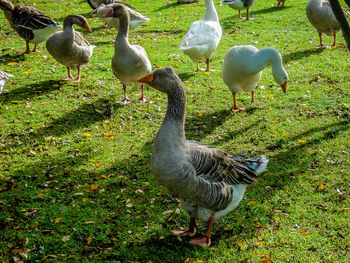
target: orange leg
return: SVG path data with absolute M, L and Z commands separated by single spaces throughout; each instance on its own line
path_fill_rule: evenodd
M 68 74 L 68 78 L 64 78 L 61 80 L 68 80 L 72 81 L 73 80 L 73 76 L 72 76 L 70 71 L 70 67 L 66 67 L 67 69 Z
M 37 44 L 34 44 L 34 48 L 33 48 L 32 52 L 36 52 L 37 50 Z
M 142 87 L 142 92 L 141 96 L 138 100 L 138 102 L 142 102 L 143 103 L 148 102 L 152 103 L 153 101 L 149 99 L 144 96 L 144 85 L 142 82 L 141 89 Z
M 324 45 L 322 39 L 322 33 L 318 33 L 319 35 L 320 45 L 316 47 L 324 47 Z
M 80 80 L 80 65 L 78 65 L 77 68 L 78 73 L 77 78 L 71 81 L 74 82 L 79 82 Z M 71 78 L 73 79 L 73 77 Z
M 124 99 L 121 101 L 119 102 L 122 104 L 126 104 L 131 103 L 131 101 L 127 96 L 126 89 L 126 85 L 123 84 L 124 95 Z
M 245 110 L 245 108 L 237 105 L 236 102 L 236 92 L 232 92 L 234 105 L 232 109 L 233 111 L 236 110 L 243 110 L 241 111 Z
M 175 229 L 171 231 L 177 236 L 181 236 L 184 235 L 193 236 L 195 235 L 198 228 L 197 224 L 196 223 L 196 219 L 192 217 L 190 219 L 189 228 L 187 229 Z
M 25 54 L 29 54 L 31 51 L 29 47 L 29 40 L 25 40 L 26 44 L 26 50 L 25 51 L 20 53 L 21 55 Z
M 191 244 L 203 247 L 207 247 L 211 245 L 211 235 L 212 227 L 214 219 L 214 215 L 211 215 L 210 219 L 209 219 L 207 232 L 205 236 L 203 237 L 199 237 L 191 240 L 190 243 Z
M 332 45 L 330 46 L 335 47 L 336 47 L 336 33 L 334 33 L 334 40 Z

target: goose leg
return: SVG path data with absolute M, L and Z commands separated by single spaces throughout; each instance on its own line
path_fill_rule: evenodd
M 242 111 L 246 109 L 243 107 L 238 106 L 236 103 L 236 92 L 232 92 L 234 105 L 232 109 L 232 111 L 237 110 L 242 110 Z
M 33 48 L 32 52 L 36 52 L 37 50 L 37 44 L 34 44 L 34 48 Z
M 192 217 L 190 219 L 189 228 L 187 229 L 175 229 L 171 231 L 177 236 L 181 236 L 184 235 L 193 236 L 195 235 L 198 228 L 197 224 L 196 223 L 196 219 Z
M 73 76 L 72 78 L 72 82 L 79 82 L 80 80 L 80 65 L 78 65 L 77 68 L 78 73 L 77 78 L 73 80 Z
M 281 7 L 285 7 L 285 1 L 283 1 Z
M 240 19 L 243 19 L 242 15 L 241 17 L 241 12 L 242 11 L 238 10 L 238 14 Z
M 332 45 L 330 46 L 332 47 L 336 47 L 336 33 L 334 33 L 333 37 L 334 35 L 334 40 Z
M 26 44 L 26 50 L 25 51 L 20 53 L 21 55 L 25 54 L 29 54 L 31 51 L 29 47 L 29 40 L 25 40 Z
M 250 18 L 249 13 L 250 15 L 249 11 L 249 7 L 247 10 L 247 16 L 246 20 L 255 20 L 255 18 Z
M 126 90 L 126 85 L 123 84 L 124 95 L 124 99 L 121 101 L 119 102 L 122 104 L 126 104 L 131 103 L 131 100 L 127 97 Z
M 254 89 L 251 93 L 251 104 L 254 104 L 259 107 L 265 107 L 262 105 L 256 104 L 255 98 L 254 95 Z
M 318 33 L 319 35 L 320 45 L 316 46 L 319 47 L 324 47 L 324 45 L 322 39 L 322 33 Z
M 64 78 L 61 80 L 73 80 L 73 76 L 72 76 L 70 71 L 70 67 L 67 67 L 68 77 L 69 78 Z
M 203 247 L 207 247 L 210 246 L 211 242 L 211 235 L 212 227 L 214 219 L 214 215 L 211 215 L 211 217 L 209 219 L 207 232 L 205 236 L 203 237 L 199 237 L 191 240 L 190 243 L 191 244 Z
M 149 99 L 144 96 L 144 86 L 143 82 L 141 86 L 142 92 L 141 96 L 138 100 L 138 102 L 142 102 L 143 103 L 148 102 L 152 103 L 152 100 Z
M 277 7 L 280 7 L 280 2 L 278 1 Z
M 206 60 L 206 64 L 207 66 L 205 71 L 209 72 L 210 70 L 210 60 L 208 57 Z

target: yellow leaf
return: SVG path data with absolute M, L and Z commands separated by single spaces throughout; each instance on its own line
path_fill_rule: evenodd
M 198 113 L 197 116 L 200 117 L 204 115 L 203 113 Z
M 90 186 L 90 190 L 91 190 L 93 191 L 97 189 L 99 185 L 97 184 L 93 184 Z
M 22 73 L 25 74 L 27 77 L 29 73 L 30 72 L 26 71 Z
M 93 237 L 91 234 L 86 240 L 86 241 L 88 245 L 92 242 L 93 238 Z
M 198 125 L 200 125 L 204 124 L 204 122 L 197 122 Z
M 278 135 L 276 134 L 270 134 L 271 137 L 276 137 Z
M 261 263 L 272 263 L 272 261 L 268 258 L 263 258 L 261 261 Z
M 274 123 L 278 123 L 280 121 L 274 120 L 270 122 Z
M 84 202 L 86 202 L 90 199 L 88 198 L 83 198 L 82 201 Z
M 58 217 L 53 221 L 56 223 L 62 222 L 61 221 L 65 218 L 62 217 Z
M 41 193 L 39 193 L 38 192 L 37 197 L 41 199 L 46 199 L 47 197 L 47 196 Z
M 304 144 L 308 141 L 302 139 L 298 139 L 298 142 Z
M 350 144 L 350 140 L 347 140 L 347 144 Z
M 258 246 L 262 246 L 264 242 L 265 241 L 260 241 L 255 244 Z
M 105 175 L 101 175 L 100 178 L 103 179 L 108 179 L 109 177 Z
M 276 97 L 272 94 L 270 94 L 269 93 L 268 98 L 273 99 Z
M 227 120 L 231 117 L 229 116 L 227 116 L 226 115 L 225 120 Z
M 288 134 L 286 132 L 281 132 L 283 133 L 280 135 L 285 136 Z
M 238 242 L 237 244 L 236 242 L 237 247 L 241 249 L 244 245 L 242 242 Z
M 90 137 L 92 135 L 88 133 L 84 133 L 82 134 L 86 137 Z
M 325 189 L 325 185 L 322 183 L 320 183 L 319 186 L 320 189 L 323 190 Z
M 280 217 L 275 217 L 275 221 L 280 221 Z
M 11 101 L 11 103 L 18 104 L 23 103 L 21 101 L 13 100 L 15 101 Z
M 6 65 L 13 66 L 18 65 L 18 63 L 16 62 L 11 62 Z
M 309 108 L 311 106 L 307 105 L 303 105 L 302 108 L 304 110 Z
M 308 233 L 306 231 L 302 230 L 300 230 L 300 233 L 304 235 L 308 235 Z
M 248 205 L 256 205 L 258 203 L 255 201 L 251 201 L 246 204 Z
M 100 166 L 101 164 L 101 162 L 99 161 L 95 163 L 95 166 Z
M 211 73 L 207 71 L 205 72 L 204 73 L 204 74 L 209 75 Z

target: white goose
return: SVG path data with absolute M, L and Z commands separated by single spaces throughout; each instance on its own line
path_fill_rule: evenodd
M 246 92 L 251 92 L 252 96 L 252 100 L 251 103 L 255 103 L 254 94 L 254 89 L 256 88 L 257 84 L 261 77 L 262 71 L 268 63 L 272 65 L 272 73 L 275 80 L 282 88 L 285 94 L 287 87 L 288 75 L 282 64 L 282 57 L 278 50 L 271 48 L 266 48 L 259 50 L 253 46 L 247 45 L 245 46 L 235 46 L 229 49 L 224 58 L 222 73 L 223 80 L 230 90 L 232 92 L 234 105 L 232 110 L 243 110 L 246 108 L 236 105 L 236 93 L 239 93 L 242 89 Z
M 216 49 L 221 39 L 222 33 L 222 29 L 220 25 L 217 12 L 214 5 L 213 0 L 205 0 L 205 6 L 206 6 L 204 19 L 199 21 L 194 22 L 187 33 L 184 37 L 182 42 L 179 47 L 187 55 L 196 63 L 198 72 L 200 69 L 198 63 L 201 60 L 205 60 L 207 66 L 205 71 L 210 71 L 210 59 L 213 53 Z
M 247 15 L 246 20 L 253 20 L 256 18 L 251 18 L 250 16 L 249 9 L 251 5 L 256 1 L 254 0 L 225 0 L 221 2 L 221 4 L 225 4 L 232 8 L 236 10 L 238 10 L 240 20 L 241 19 L 245 19 L 245 17 L 241 17 L 241 10 L 247 9 Z
M 316 29 L 319 35 L 320 45 L 316 47 L 323 47 L 324 45 L 322 39 L 322 32 L 330 36 L 333 36 L 334 40 L 332 46 L 336 46 L 336 33 L 340 31 L 341 27 L 333 12 L 328 0 L 309 0 L 309 1 L 306 7 L 306 14 L 309 21 Z
M 101 19 L 107 24 L 110 26 L 118 28 L 120 23 L 119 18 L 111 17 L 105 17 L 105 16 L 111 8 L 110 6 L 114 4 L 112 4 L 106 5 L 102 4 L 92 12 L 89 16 L 90 17 L 96 15 Z M 129 5 L 123 3 L 119 3 L 121 4 L 125 7 L 129 14 L 130 21 L 129 25 L 129 29 L 133 30 L 139 26 L 143 23 L 148 22 L 150 19 L 144 16 L 138 12 L 132 9 Z
M 166 93 L 168 97 L 168 106 L 164 120 L 157 134 L 153 147 L 151 164 L 152 172 L 159 182 L 167 187 L 171 193 L 179 197 L 183 208 L 191 217 L 188 230 L 174 230 L 174 235 L 195 235 L 197 228 L 196 219 L 209 223 L 206 236 L 191 240 L 191 244 L 202 246 L 211 246 L 211 233 L 213 222 L 226 215 L 238 206 L 243 197 L 247 185 L 257 180 L 257 175 L 265 170 L 268 160 L 265 156 L 258 156 L 245 160 L 246 153 L 230 154 L 200 142 L 186 140 L 184 128 L 186 105 L 186 96 L 181 81 L 171 68 L 161 68 L 142 78 L 139 81 L 150 85 L 159 91 Z
M 115 40 L 114 53 L 112 60 L 112 69 L 115 76 L 119 79 L 123 86 L 124 92 L 124 99 L 119 103 L 126 104 L 132 102 L 127 96 L 125 87 L 135 81 L 138 85 L 137 81 L 140 77 L 151 72 L 152 66 L 144 48 L 138 45 L 131 45 L 128 40 L 129 20 L 129 13 L 123 4 L 112 4 L 109 12 L 104 16 L 118 18 L 120 21 L 119 31 Z M 144 85 L 141 83 L 142 93 L 138 101 L 141 102 L 150 102 L 152 101 L 144 96 Z
M 7 79 L 10 79 L 8 78 L 13 77 L 13 75 L 9 74 L 6 72 L 0 69 L 0 93 L 1 95 L 2 91 Z

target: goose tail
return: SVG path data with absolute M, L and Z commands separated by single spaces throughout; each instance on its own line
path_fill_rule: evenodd
M 256 172 L 258 174 L 259 174 L 265 171 L 268 163 L 270 161 L 265 157 L 267 156 L 262 155 L 260 156 L 258 156 L 250 158 L 245 160 L 246 162 L 246 164 L 245 165 Z

